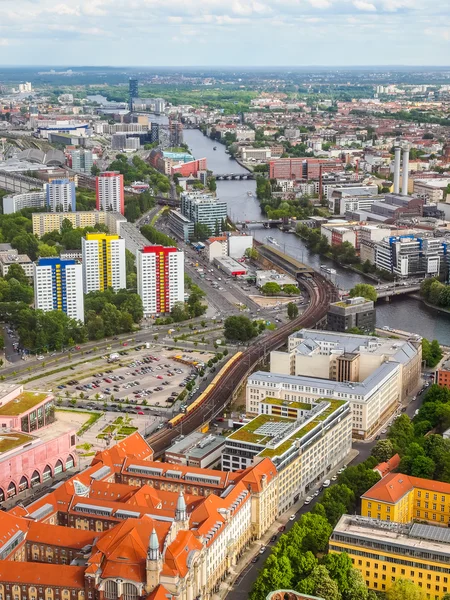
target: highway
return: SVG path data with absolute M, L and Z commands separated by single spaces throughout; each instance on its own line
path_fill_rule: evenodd
M 170 429 L 165 429 L 149 437 L 147 441 L 153 449 L 156 456 L 161 456 L 174 438 L 181 433 L 185 435 L 199 428 L 203 423 L 211 420 L 224 410 L 237 387 L 250 370 L 269 352 L 278 348 L 284 344 L 289 334 L 302 327 L 314 327 L 318 321 L 326 315 L 330 302 L 335 301 L 337 293 L 333 285 L 320 275 L 316 275 L 314 283 L 302 282 L 310 297 L 310 304 L 303 314 L 296 319 L 280 327 L 272 334 L 267 335 L 260 341 L 252 345 L 244 352 L 241 357 L 224 376 L 220 384 L 215 387 L 198 410 L 187 415 L 178 428 Z

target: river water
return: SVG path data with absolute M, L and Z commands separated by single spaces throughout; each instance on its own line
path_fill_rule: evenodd
M 441 343 L 450 345 L 450 317 L 428 308 L 421 301 L 404 296 L 390 302 L 378 302 L 376 312 L 376 323 L 378 327 L 389 326 L 400 330 L 413 332 L 431 339 L 438 339 Z M 251 180 L 243 180 L 235 181 L 217 181 L 217 196 L 227 202 L 229 216 L 233 221 L 256 220 L 261 217 L 260 205 L 256 197 L 256 182 Z M 323 264 L 333 268 L 337 271 L 335 282 L 341 289 L 349 289 L 357 283 L 367 280 L 357 273 L 337 266 L 334 262 L 309 252 L 300 238 L 293 234 L 287 234 L 275 228 L 270 230 L 270 235 L 277 240 L 280 250 L 317 269 Z M 225 153 L 225 147 L 221 144 L 215 143 L 196 129 L 186 129 L 184 133 L 184 139 L 195 158 L 207 158 L 208 169 L 216 173 L 239 173 L 247 171 Z M 265 242 L 269 231 L 261 227 L 250 230 L 258 241 Z M 249 191 L 254 196 L 248 196 Z

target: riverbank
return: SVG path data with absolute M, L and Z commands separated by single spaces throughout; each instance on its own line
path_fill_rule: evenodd
M 450 318 L 450 310 L 434 305 L 423 299 L 421 295 L 419 294 L 409 294 L 409 296 L 417 300 L 419 300 L 429 308 L 446 315 Z

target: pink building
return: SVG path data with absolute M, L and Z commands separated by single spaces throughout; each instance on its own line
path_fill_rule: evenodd
M 56 420 L 52 396 L 46 393 L 23 390 L 23 386 L 9 387 L 0 388 L 1 395 L 0 404 L 0 502 L 12 497 L 25 490 L 49 480 L 60 473 L 75 466 L 77 461 L 76 452 L 76 431 L 72 426 Z
M 197 177 L 199 171 L 207 171 L 207 162 L 206 158 L 202 158 L 192 161 L 178 164 L 171 167 L 171 175 L 180 174 L 184 177 L 192 176 Z

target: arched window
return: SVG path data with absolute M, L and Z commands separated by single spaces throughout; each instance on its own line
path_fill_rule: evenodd
M 23 475 L 19 483 L 18 491 L 20 492 L 28 488 L 28 481 L 26 477 L 24 476 Z
M 66 470 L 72 468 L 74 465 L 74 459 L 72 455 L 69 455 L 66 460 L 66 462 L 65 466 Z
M 52 473 L 51 468 L 49 465 L 46 465 L 45 470 L 44 468 L 42 480 L 43 482 L 51 478 L 52 477 Z
M 32 474 L 31 479 L 31 487 L 33 487 L 40 484 L 41 480 L 41 478 L 39 473 L 36 469 Z
M 54 475 L 55 475 L 62 472 L 63 470 L 63 464 L 61 460 L 58 460 L 55 465 L 54 471 Z
M 9 498 L 15 496 L 17 493 L 16 485 L 12 482 L 11 482 L 8 487 L 7 494 L 7 498 Z
M 123 600 L 136 600 L 138 595 L 136 586 L 133 584 L 129 583 L 125 583 L 123 586 Z
M 105 598 L 108 600 L 117 600 L 118 596 L 118 586 L 116 582 L 111 580 L 107 580 L 105 583 Z
M 1 487 L 0 490 L 0 502 L 3 502 L 5 500 L 5 496 L 4 491 Z

